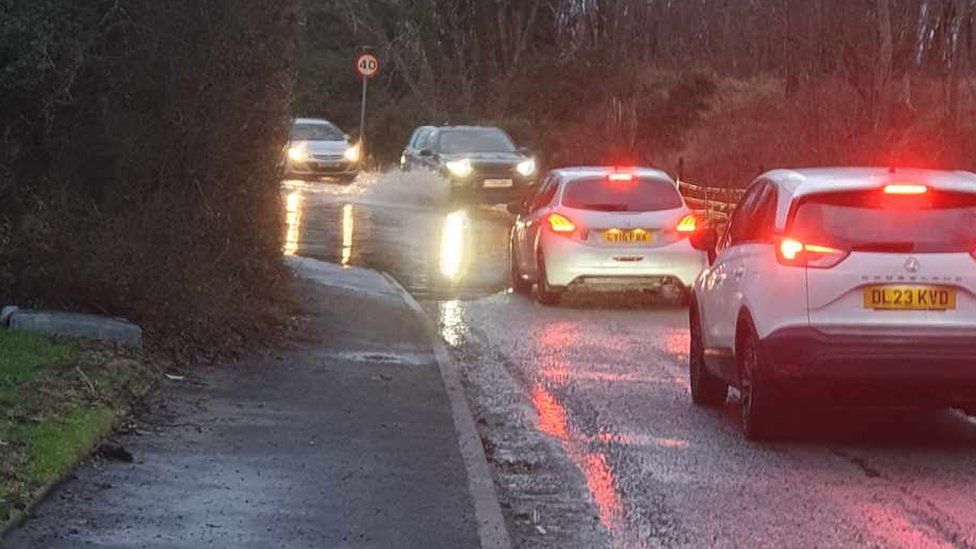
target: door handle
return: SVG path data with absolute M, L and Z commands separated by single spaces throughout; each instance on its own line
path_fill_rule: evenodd
M 733 272 L 733 277 L 735 280 L 739 280 L 744 276 L 745 270 L 744 268 L 736 268 Z

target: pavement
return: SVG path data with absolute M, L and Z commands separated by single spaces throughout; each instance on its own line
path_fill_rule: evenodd
M 5 548 L 142 547 L 504 547 L 508 542 L 493 493 L 473 493 L 470 475 L 480 464 L 469 462 L 473 445 L 481 449 L 471 426 L 466 457 L 462 455 L 452 410 L 456 407 L 447 393 L 428 330 L 397 286 L 376 272 L 296 259 L 291 262 L 301 276 L 306 329 L 288 345 L 230 366 L 203 369 L 184 381 L 168 381 L 131 428 L 114 440 L 135 456 L 133 464 L 92 459 L 81 466 L 37 510 L 25 525 L 0 542 Z M 489 477 L 481 452 L 482 486 Z M 484 512 L 494 504 L 497 525 Z

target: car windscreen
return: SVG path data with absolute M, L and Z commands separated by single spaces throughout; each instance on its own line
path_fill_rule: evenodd
M 506 134 L 499 130 L 446 130 L 439 133 L 437 147 L 438 152 L 446 154 L 471 153 L 502 153 L 513 152 L 517 149 L 514 144 Z
M 290 138 L 294 141 L 341 141 L 345 140 L 345 136 L 338 128 L 331 124 L 321 124 L 297 123 L 293 125 Z
M 888 195 L 881 191 L 843 192 L 813 195 L 801 199 L 797 206 L 788 232 L 791 236 L 807 242 L 853 251 L 901 253 L 949 253 L 968 252 L 976 249 L 976 194 L 930 190 L 922 194 L 912 195 Z
M 652 178 L 638 178 L 628 181 L 612 181 L 604 176 L 579 179 L 567 183 L 562 199 L 564 207 L 583 210 L 617 212 L 643 212 L 668 210 L 682 207 L 683 203 L 675 185 L 667 180 Z

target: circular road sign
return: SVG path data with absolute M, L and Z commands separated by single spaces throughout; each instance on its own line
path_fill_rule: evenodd
M 371 54 L 365 53 L 358 56 L 356 60 L 356 71 L 364 78 L 372 78 L 376 76 L 379 71 L 380 65 L 378 59 Z

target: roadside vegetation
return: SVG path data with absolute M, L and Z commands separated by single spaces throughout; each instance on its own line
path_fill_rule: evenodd
M 98 441 L 109 434 L 135 401 L 145 395 L 155 382 L 155 371 L 138 357 L 110 347 L 86 343 L 56 342 L 37 335 L 17 332 L 0 331 L 0 523 L 5 522 L 14 512 L 24 510 L 38 489 L 62 476 L 79 460 L 88 454 Z
M 381 162 L 395 162 L 413 126 L 430 123 L 496 122 L 541 152 L 546 165 L 629 163 L 656 164 L 674 172 L 683 157 L 686 177 L 710 186 L 742 187 L 764 167 L 852 164 L 976 168 L 976 4 L 971 0 L 874 0 L 858 2 L 828 2 L 823 0 L 689 1 L 610 0 L 579 2 L 574 0 L 424 1 L 304 0 L 303 37 L 296 111 L 324 115 L 352 130 L 358 126 L 359 87 L 350 63 L 359 46 L 372 46 L 385 67 L 371 88 L 371 111 L 367 132 L 372 153 Z
M 282 209 L 279 196 L 278 165 L 287 134 L 298 24 L 297 0 L 243 0 L 212 2 L 193 0 L 0 0 L 0 303 L 73 310 L 126 317 L 142 325 L 151 346 L 187 359 L 217 357 L 250 342 L 259 342 L 277 326 L 288 285 L 281 259 Z

